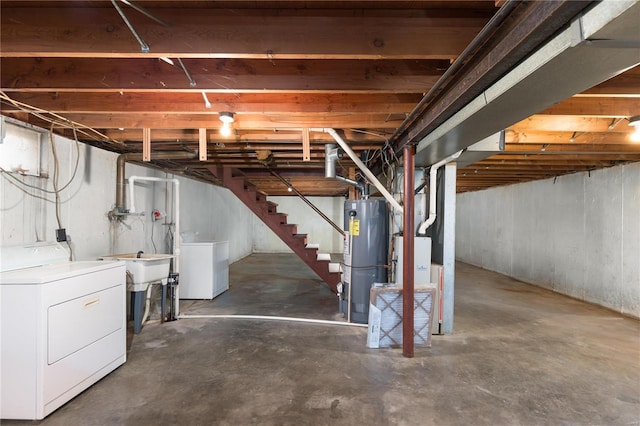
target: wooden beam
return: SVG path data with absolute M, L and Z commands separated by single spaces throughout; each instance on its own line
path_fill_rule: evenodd
M 200 128 L 199 131 L 199 157 L 200 161 L 206 161 L 207 159 L 207 129 L 205 128 Z
M 607 117 L 611 118 L 622 117 L 629 117 L 637 114 L 640 109 L 640 97 L 631 97 L 627 98 L 619 97 L 591 97 L 582 96 L 570 98 L 544 110 L 538 114 L 545 115 L 551 114 L 553 115 L 599 117 Z
M 615 154 L 640 153 L 640 144 L 635 144 L 631 143 L 625 144 L 572 144 L 568 143 L 564 144 L 507 144 L 505 148 L 505 152 L 512 153 L 531 154 L 553 156 L 560 154 L 588 153 L 599 154 Z
M 151 129 L 149 128 L 143 128 L 143 161 L 147 162 L 151 160 Z
M 23 89 L 45 92 L 81 91 L 108 92 L 161 90 L 165 92 L 182 91 L 217 93 L 238 93 L 250 91 L 308 91 L 312 92 L 329 91 L 376 91 L 392 93 L 424 93 L 435 83 L 448 66 L 448 61 L 414 60 L 293 60 L 279 61 L 274 64 L 264 60 L 236 59 L 182 59 L 197 87 L 191 86 L 182 69 L 154 58 L 147 57 L 135 59 L 67 58 L 6 58 L 2 60 L 1 82 L 4 91 Z
M 235 129 L 248 129 L 257 128 L 261 129 L 274 128 L 278 129 L 312 127 L 359 128 L 392 129 L 396 127 L 402 122 L 402 117 L 390 118 L 388 114 L 352 115 L 339 114 L 335 115 L 328 114 L 293 117 L 286 115 L 271 116 L 259 115 L 238 115 L 234 124 Z M 115 113 L 107 115 L 97 114 L 65 114 L 66 118 L 92 128 L 133 128 L 148 127 L 162 129 L 169 129 L 211 127 L 214 123 L 218 124 L 217 113 L 211 112 L 207 114 L 127 114 Z
M 333 11 L 294 9 L 283 12 L 279 9 L 245 10 L 240 13 L 230 9 L 167 7 L 152 9 L 153 15 L 169 23 L 171 27 L 166 28 L 138 14 L 131 14 L 130 19 L 140 36 L 151 48 L 150 53 L 144 53 L 119 16 L 111 7 L 63 7 L 55 8 L 3 7 L 1 17 L 0 50 L 2 57 L 84 57 L 107 58 L 137 57 L 202 58 L 257 58 L 276 63 L 281 60 L 294 58 L 315 59 L 417 59 L 444 59 L 455 58 L 488 21 L 490 14 L 482 16 L 464 11 L 456 18 L 457 11 L 449 9 L 446 14 L 429 14 L 389 9 L 377 14 L 363 13 L 359 10 Z
M 467 173 L 471 170 L 480 169 L 486 169 L 497 170 L 505 173 L 506 174 L 513 171 L 519 171 L 523 170 L 530 171 L 543 171 L 547 172 L 560 171 L 569 169 L 576 170 L 587 170 L 592 168 L 592 165 L 574 164 L 543 165 L 539 165 L 535 163 L 524 165 L 520 165 L 509 163 L 504 163 L 500 164 L 496 163 L 487 164 L 479 163 L 476 163 L 457 170 L 460 173 Z
M 283 144 L 298 144 L 299 129 L 276 129 L 277 131 L 273 129 L 238 129 L 238 135 L 232 140 L 226 140 L 225 144 L 247 144 L 267 142 L 275 142 Z M 154 129 L 154 142 L 169 141 L 178 143 L 198 141 L 198 135 L 195 129 L 192 128 L 188 129 Z M 123 141 L 131 141 L 140 140 L 139 130 L 135 129 L 124 128 L 123 130 L 117 129 L 107 129 L 103 132 L 110 138 Z M 347 130 L 344 133 L 349 135 L 345 138 L 351 143 L 366 143 L 378 145 L 384 142 L 384 137 L 379 137 L 368 133 L 354 132 Z M 310 134 L 310 141 L 313 149 L 314 145 L 321 145 L 324 150 L 324 144 L 335 141 L 331 136 L 325 133 L 319 133 L 315 132 Z M 221 138 L 216 130 L 211 130 L 209 137 L 212 139 Z
M 418 94 L 401 93 L 395 94 L 363 93 L 213 93 L 207 95 L 211 105 L 210 109 L 205 106 L 200 92 L 195 93 L 175 92 L 168 93 L 164 91 L 150 92 L 80 92 L 76 93 L 62 92 L 49 92 L 45 93 L 28 91 L 29 92 L 6 92 L 13 100 L 45 110 L 58 113 L 68 112 L 79 113 L 108 113 L 116 111 L 134 113 L 187 113 L 213 111 L 231 111 L 250 114 L 285 113 L 299 114 L 308 113 L 376 113 L 401 114 L 409 112 L 422 97 Z M 2 111 L 16 110 L 12 105 L 3 103 Z
M 309 128 L 303 128 L 302 131 L 302 157 L 303 161 L 310 161 L 311 157 L 310 143 Z
M 565 144 L 569 143 L 574 144 L 612 144 L 617 145 L 630 143 L 629 135 L 631 131 L 623 131 L 628 127 L 625 123 L 620 123 L 619 128 L 624 130 L 618 133 L 618 125 L 613 130 L 604 132 L 580 132 L 574 136 L 574 131 L 557 131 L 553 132 L 535 131 L 531 131 L 517 132 L 510 129 L 506 132 L 505 136 L 506 146 L 512 145 L 529 144 Z M 573 137 L 573 142 L 570 141 Z
M 353 200 L 357 199 L 357 195 L 356 189 L 354 186 L 350 185 L 348 187 L 348 195 L 349 199 Z M 348 170 L 348 178 L 352 180 L 356 180 L 356 168 L 354 167 L 349 167 Z
M 220 138 L 212 140 L 220 145 L 214 148 L 216 152 L 253 152 L 259 150 L 271 150 L 275 152 L 285 151 L 298 153 L 302 156 L 302 149 L 300 145 L 300 141 L 295 141 L 298 143 L 288 143 L 272 142 L 258 143 L 254 142 L 250 144 L 237 143 Z M 199 149 L 199 141 L 158 141 L 156 138 L 156 132 L 154 129 L 154 144 L 156 150 L 161 149 L 168 151 L 180 150 L 186 148 L 194 150 Z M 360 143 L 349 144 L 353 150 L 357 152 L 368 150 L 375 150 L 381 148 L 382 144 Z M 138 151 L 142 141 L 129 141 L 124 142 L 125 146 Z M 309 152 L 320 153 L 324 152 L 323 146 L 319 144 L 311 144 Z
M 585 152 L 583 153 L 561 154 L 546 155 L 543 153 L 530 154 L 508 153 L 494 155 L 483 161 L 493 160 L 502 161 L 518 160 L 539 161 L 553 161 L 557 162 L 577 160 L 578 161 L 593 160 L 597 161 L 602 160 L 613 160 L 640 159 L 640 153 L 608 154 Z
M 572 115 L 534 115 L 509 127 L 508 131 L 523 132 L 533 131 L 538 132 L 596 132 L 605 133 L 610 131 L 609 127 L 612 123 L 612 118 L 583 117 Z M 614 128 L 615 132 L 631 132 L 635 129 L 628 125 L 628 120 L 623 120 Z

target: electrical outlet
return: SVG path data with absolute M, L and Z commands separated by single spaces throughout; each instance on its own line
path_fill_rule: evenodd
M 58 242 L 62 242 L 67 241 L 66 229 L 65 228 L 61 228 L 56 230 L 56 241 Z

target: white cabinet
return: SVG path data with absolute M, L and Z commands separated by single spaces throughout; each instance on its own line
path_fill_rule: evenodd
M 60 264 L 28 268 L 0 273 L 0 347 L 0 373 L 1 379 L 0 400 L 0 419 L 27 419 L 40 420 L 125 362 L 126 358 L 125 273 L 125 262 L 64 262 Z
M 179 281 L 179 299 L 212 299 L 229 288 L 229 250 L 228 241 L 211 241 L 205 242 L 182 243 L 181 248 L 181 261 Z

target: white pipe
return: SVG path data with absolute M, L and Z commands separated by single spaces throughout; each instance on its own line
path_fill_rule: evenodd
M 427 217 L 427 208 L 426 185 L 425 187 L 422 192 L 423 192 L 421 199 L 421 218 L 422 222 L 426 221 Z M 426 180 L 426 175 L 425 177 L 423 172 L 423 180 Z
M 349 226 L 349 254 L 350 264 L 348 267 L 350 268 L 349 275 L 348 290 L 347 288 L 348 296 L 347 300 L 348 304 L 347 317 L 347 322 L 351 324 L 351 311 L 352 291 L 353 269 L 352 265 L 353 263 L 352 251 L 353 249 L 353 234 L 354 218 L 355 217 L 351 216 Z
M 130 196 L 129 213 L 135 213 L 134 190 L 135 181 L 166 182 L 173 183 L 175 187 L 174 200 L 175 209 L 174 214 L 175 229 L 173 239 L 173 254 L 176 256 L 173 261 L 173 269 L 174 273 L 179 274 L 179 268 L 181 260 L 180 237 L 180 213 L 179 180 L 176 178 L 164 178 L 140 176 L 132 176 L 128 178 Z M 179 313 L 179 285 L 176 289 L 175 295 L 174 310 L 177 316 Z
M 320 132 L 324 132 L 330 134 L 358 167 L 365 175 L 370 182 L 372 182 L 388 202 L 392 205 L 393 209 L 403 213 L 403 208 L 393 197 L 376 177 L 358 157 L 345 141 L 344 141 L 334 129 L 330 128 L 320 128 L 318 129 L 310 129 L 311 131 Z
M 149 315 L 150 311 L 150 307 L 152 291 L 152 284 L 148 284 L 146 298 L 145 307 L 143 315 L 141 321 L 141 325 L 143 325 L 146 321 Z
M 458 158 L 463 151 L 461 150 L 456 153 L 432 165 L 430 170 L 429 191 L 430 199 L 429 216 L 420 226 L 417 232 L 418 236 L 424 234 L 429 227 L 433 224 L 436 218 L 436 198 L 437 188 L 436 181 L 438 169 L 444 165 Z
M 270 316 L 250 315 L 226 315 L 222 314 L 218 315 L 202 315 L 196 314 L 194 315 L 189 314 L 185 315 L 180 315 L 178 319 L 238 319 L 261 320 L 272 320 L 320 324 L 345 326 L 368 327 L 368 324 L 363 324 L 324 320 L 303 318 L 291 317 Z

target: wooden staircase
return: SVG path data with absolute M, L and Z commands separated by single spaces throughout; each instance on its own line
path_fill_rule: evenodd
M 243 176 L 234 176 L 232 168 L 210 167 L 210 171 L 221 180 L 223 185 L 229 189 L 255 214 L 320 277 L 329 287 L 335 293 L 342 276 L 330 261 L 329 254 L 319 254 L 317 244 L 307 244 L 307 234 L 298 234 L 297 225 L 287 223 L 287 214 L 278 212 L 276 203 L 268 201 L 266 195 L 260 191 Z

